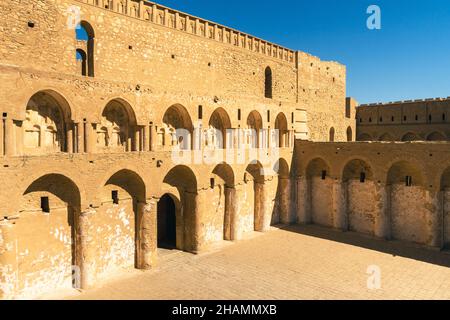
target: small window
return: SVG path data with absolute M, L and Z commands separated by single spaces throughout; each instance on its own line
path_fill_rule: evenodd
M 270 110 L 268 110 L 267 113 L 267 121 L 270 122 Z
M 203 117 L 203 109 L 202 105 L 199 105 L 198 108 L 198 119 L 202 119 Z
M 327 171 L 325 170 L 323 170 L 321 174 L 321 179 L 324 180 L 325 180 L 327 175 Z
M 419 119 L 418 115 L 416 115 L 415 118 L 416 121 L 420 120 Z
M 359 121 L 361 124 L 363 122 L 362 118 L 360 118 Z
M 412 185 L 412 176 L 406 176 L 405 179 L 405 183 L 406 187 L 411 187 Z
M 265 97 L 271 99 L 272 97 L 272 71 L 270 67 L 267 67 L 265 70 Z
M 383 118 L 381 116 L 379 121 L 382 122 L 383 122 Z
M 442 120 L 445 121 L 446 119 L 446 115 L 444 114 L 442 114 Z
M 41 210 L 45 213 L 50 213 L 50 211 L 49 198 L 47 197 L 41 197 Z
M 369 123 L 372 123 L 372 118 L 369 118 Z
M 113 204 L 119 204 L 119 199 L 118 192 L 117 190 L 113 190 L 112 193 L 112 198 Z
M 75 36 L 77 41 L 85 43 L 85 47 L 86 51 L 81 48 L 76 48 L 76 58 L 78 62 L 82 65 L 79 72 L 84 76 L 94 77 L 94 62 L 95 42 L 94 44 L 95 36 L 94 30 L 89 23 L 85 21 L 81 21 L 77 26 L 75 30 L 76 32 Z
M 241 109 L 238 109 L 238 119 L 240 122 L 241 118 Z
M 295 121 L 294 112 L 292 112 L 291 115 L 291 123 L 293 124 Z
M 394 119 L 395 120 L 393 116 L 391 118 L 392 123 L 393 121 L 394 123 Z
M 215 185 L 215 179 L 214 178 L 210 178 L 210 183 L 211 189 L 214 189 Z
M 366 177 L 366 176 L 365 172 L 361 172 L 360 175 L 360 181 L 361 183 L 365 183 Z
M 404 121 L 407 121 L 407 117 L 405 115 L 403 118 Z
M 432 116 L 430 114 L 429 116 L 429 120 L 431 123 L 432 119 Z

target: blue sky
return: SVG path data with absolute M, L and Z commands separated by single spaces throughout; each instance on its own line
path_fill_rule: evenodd
M 224 1 L 202 0 L 156 0 L 161 4 L 232 27 L 290 48 L 307 52 L 318 56 L 324 60 L 334 60 L 347 65 L 347 95 L 355 97 L 360 103 L 378 102 L 435 97 L 450 97 L 450 0 L 372 0 L 287 0 L 283 1 L 253 0 L 232 0 Z M 377 4 L 381 8 L 382 30 L 370 30 L 366 28 L 367 6 Z

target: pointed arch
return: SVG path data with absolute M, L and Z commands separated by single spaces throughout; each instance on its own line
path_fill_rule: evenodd
M 254 110 L 249 113 L 249 114 L 247 118 L 247 127 L 250 131 L 247 135 L 245 143 L 252 147 L 253 148 L 257 148 L 261 147 L 261 136 L 262 132 L 263 122 L 261 114 L 258 111 Z
M 170 144 L 173 146 L 175 145 L 179 145 L 181 149 L 187 150 L 192 147 L 192 142 L 193 126 L 191 118 L 187 110 L 183 105 L 179 104 L 174 104 L 166 110 L 162 119 L 165 126 L 164 130 L 165 130 L 164 134 L 169 135 L 171 139 L 162 139 L 162 141 L 167 143 L 170 140 Z
M 19 143 L 18 146 L 23 146 L 23 152 L 26 154 L 39 154 L 46 153 L 67 152 L 69 148 L 68 146 L 70 137 L 67 136 L 67 131 L 73 124 L 71 118 L 72 112 L 67 100 L 60 94 L 53 90 L 43 90 L 34 94 L 28 101 L 25 112 L 25 118 L 23 122 L 24 133 L 23 138 L 23 142 Z
M 287 119 L 284 113 L 280 112 L 277 116 L 275 122 L 275 129 L 277 130 L 278 136 L 278 141 L 276 142 L 276 146 L 280 148 L 289 147 L 289 139 Z
M 231 121 L 229 116 L 225 109 L 219 107 L 213 112 L 209 120 L 209 130 L 207 139 L 207 145 L 215 148 L 222 149 L 226 149 L 228 141 L 227 132 L 228 129 L 231 129 Z

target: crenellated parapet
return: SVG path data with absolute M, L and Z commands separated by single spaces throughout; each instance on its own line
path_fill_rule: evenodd
M 295 51 L 242 32 L 235 29 L 218 24 L 195 16 L 148 1 L 138 0 L 75 0 L 118 13 L 149 22 L 219 42 L 228 44 L 292 63 L 295 64 Z

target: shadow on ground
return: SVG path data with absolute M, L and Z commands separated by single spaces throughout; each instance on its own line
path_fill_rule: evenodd
M 344 232 L 333 229 L 312 225 L 291 225 L 287 226 L 278 226 L 279 229 L 304 235 L 355 246 L 392 255 L 416 260 L 432 264 L 446 267 L 450 267 L 450 252 L 446 251 L 441 251 L 436 248 L 431 248 L 396 240 L 390 241 L 379 239 L 374 237 L 368 236 L 353 232 Z

